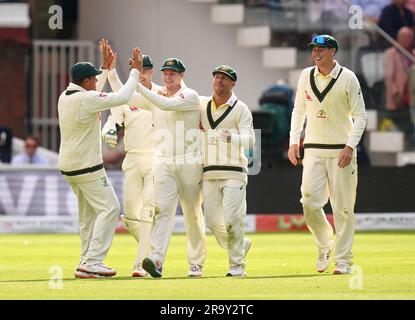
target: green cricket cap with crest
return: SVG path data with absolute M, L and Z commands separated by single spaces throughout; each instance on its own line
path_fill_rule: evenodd
M 235 81 L 237 80 L 237 76 L 236 72 L 232 67 L 225 65 L 220 65 L 213 70 L 212 74 L 214 75 L 217 73 L 222 73 L 229 77 L 231 80 Z
M 165 60 L 160 70 L 161 71 L 168 69 L 171 69 L 180 72 L 184 72 L 186 68 L 182 61 L 180 59 L 174 58 L 169 58 Z

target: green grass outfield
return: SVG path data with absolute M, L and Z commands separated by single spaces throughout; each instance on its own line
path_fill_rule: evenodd
M 79 235 L 0 235 L 0 299 L 149 299 L 153 300 L 168 299 L 244 299 L 248 300 L 259 299 L 415 299 L 415 232 L 386 233 L 356 233 L 354 249 L 356 271 L 354 275 L 333 275 L 329 273 L 319 274 L 315 272 L 315 261 L 317 252 L 310 233 L 254 234 L 249 235 L 253 243 L 248 256 L 247 272 L 248 276 L 244 278 L 226 278 L 227 264 L 226 254 L 217 244 L 212 235 L 208 236 L 208 254 L 203 278 L 187 278 L 186 244 L 184 235 L 174 235 L 171 241 L 162 279 L 136 279 L 130 277 L 133 262 L 135 258 L 136 246 L 130 235 L 116 235 L 113 245 L 105 262 L 118 271 L 116 277 L 109 279 L 93 279 L 83 280 L 72 277 L 78 261 L 79 247 Z M 59 285 L 59 283 L 49 279 L 54 275 L 49 273 L 50 269 L 54 264 L 63 270 L 62 289 L 53 289 L 48 284 Z M 330 273 L 335 266 L 331 265 Z

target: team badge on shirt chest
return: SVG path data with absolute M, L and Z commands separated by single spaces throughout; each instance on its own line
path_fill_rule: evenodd
M 322 109 L 320 109 L 317 113 L 317 118 L 324 119 L 328 118 L 327 117 L 327 113 Z

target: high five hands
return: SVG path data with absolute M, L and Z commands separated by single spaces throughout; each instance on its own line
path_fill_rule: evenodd
M 116 63 L 117 53 L 113 52 L 111 47 L 109 44 L 108 40 L 102 39 L 99 44 L 101 52 L 102 52 L 103 63 L 102 64 L 101 69 L 106 70 L 106 69 L 110 70 L 114 68 Z
M 136 48 L 133 49 L 133 57 L 129 59 L 129 63 L 130 69 L 137 69 L 141 72 L 142 72 L 143 66 L 143 59 L 141 49 L 136 47 Z
M 117 59 L 117 53 L 113 51 L 107 39 L 102 39 L 99 44 L 102 55 L 103 62 L 101 68 L 105 70 L 106 69 L 111 70 L 115 68 Z M 138 69 L 141 73 L 142 67 L 143 62 L 142 53 L 140 49 L 136 47 L 132 52 L 132 57 L 129 62 L 130 69 Z

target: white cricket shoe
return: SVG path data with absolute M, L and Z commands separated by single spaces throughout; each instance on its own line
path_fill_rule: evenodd
M 226 277 L 242 277 L 246 276 L 246 274 L 242 265 L 237 265 L 235 266 L 231 266 L 227 274 L 226 273 Z
M 81 269 L 80 268 L 85 265 L 85 262 L 80 262 L 76 269 L 76 271 L 81 271 Z
M 188 275 L 190 277 L 201 277 L 203 274 L 203 266 L 199 265 L 191 265 L 189 270 Z
M 331 240 L 328 248 L 323 248 L 319 249 L 319 254 L 316 265 L 317 272 L 322 273 L 326 271 L 329 267 L 330 263 L 330 257 L 332 250 L 334 246 L 334 242 L 335 241 Z
M 116 270 L 106 266 L 101 262 L 102 263 L 98 263 L 91 265 L 84 264 L 78 267 L 78 271 L 80 271 L 86 273 L 96 274 L 104 276 L 112 276 L 116 275 Z
M 135 266 L 133 270 L 132 277 L 147 277 L 148 275 L 148 274 L 143 268 L 141 263 Z
M 244 238 L 244 242 L 245 256 L 246 257 L 251 247 L 252 242 L 251 241 L 249 238 Z
M 105 276 L 98 274 L 85 272 L 79 271 L 77 270 L 74 275 L 76 278 L 85 279 L 98 279 L 107 278 L 111 278 L 111 276 Z
M 333 272 L 333 274 L 351 274 L 352 272 L 350 265 L 347 263 L 341 262 L 343 263 L 340 263 L 336 264 L 335 268 Z

